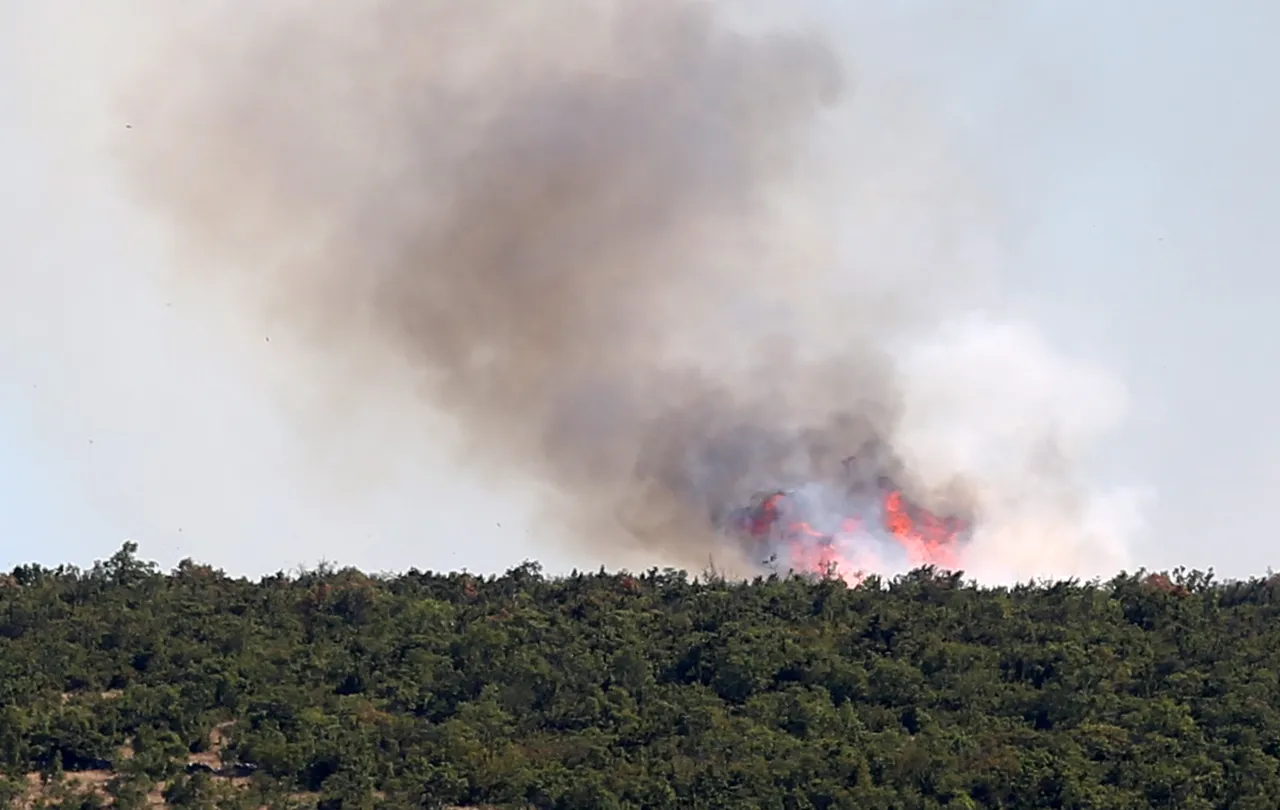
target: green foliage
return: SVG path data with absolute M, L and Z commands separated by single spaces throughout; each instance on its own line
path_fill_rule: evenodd
M 852 589 L 837 581 L 772 576 L 744 584 L 657 570 L 638 575 L 595 573 L 548 579 L 531 563 L 496 578 L 420 572 L 377 578 L 331 567 L 252 582 L 186 561 L 166 576 L 128 546 L 88 571 L 22 566 L 0 579 L 0 743 L 0 804 L 14 800 L 25 772 L 46 773 L 48 803 L 83 807 L 103 799 L 71 795 L 63 771 L 115 770 L 106 798 L 122 808 L 142 807 L 157 782 L 174 807 L 420 808 L 462 804 L 550 808 L 892 808 L 902 810 L 945 808 L 1274 808 L 1280 795 L 1280 578 L 1221 583 L 1204 574 L 1122 575 L 1106 583 L 1061 582 L 981 589 L 955 575 L 926 570 Z
M 25 787 L 19 780 L 2 776 L 0 776 L 0 808 L 6 808 L 13 807 L 18 799 L 25 793 Z
M 115 807 L 119 810 L 141 810 L 147 806 L 147 797 L 154 785 L 150 779 L 140 773 L 123 773 L 107 783 L 107 794 L 113 798 Z

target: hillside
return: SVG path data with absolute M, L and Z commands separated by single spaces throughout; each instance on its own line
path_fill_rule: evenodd
M 454 804 L 583 808 L 1218 808 L 1275 810 L 1280 788 L 1280 578 L 1218 584 L 1205 574 L 1123 575 L 1105 584 L 1062 582 L 1008 589 L 984 588 L 929 570 L 852 589 L 840 582 L 773 577 L 742 584 L 668 571 L 547 578 L 530 564 L 496 578 L 416 572 L 378 578 L 331 568 L 250 582 L 189 562 L 164 575 L 127 546 L 89 571 L 22 566 L 0 579 L 0 789 L 15 805 L 241 807 L 405 808 Z

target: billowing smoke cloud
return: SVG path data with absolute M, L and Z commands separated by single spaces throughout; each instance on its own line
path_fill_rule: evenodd
M 854 178 L 831 171 L 830 116 L 860 104 L 856 78 L 821 37 L 802 30 L 744 33 L 711 4 L 679 0 L 576 0 L 533 6 L 501 0 L 389 0 L 276 6 L 245 21 L 229 11 L 167 38 L 124 93 L 133 123 L 121 152 L 131 190 L 174 234 L 179 282 L 214 291 L 243 311 L 265 312 L 312 355 L 287 372 L 333 391 L 356 391 L 449 414 L 465 435 L 463 459 L 498 479 L 529 478 L 548 486 L 547 514 L 573 542 L 623 550 L 638 546 L 679 564 L 716 559 L 748 570 L 757 561 L 717 530 L 719 518 L 764 488 L 838 479 L 849 454 L 875 452 L 874 475 L 890 474 L 925 504 L 960 499 L 980 526 L 965 566 L 1003 576 L 1105 570 L 1124 561 L 1128 511 L 1117 519 L 1080 480 L 1080 463 L 1094 438 L 1123 415 L 1123 391 L 1090 369 L 1078 369 L 1014 327 L 968 317 L 986 282 L 953 233 L 929 231 L 936 222 L 875 219 L 906 195 L 950 194 L 957 209 L 988 203 L 979 185 L 941 176 L 936 144 L 919 131 L 847 141 Z M 310 426 L 315 442 L 343 429 L 339 413 Z M 386 418 L 412 420 L 399 406 Z

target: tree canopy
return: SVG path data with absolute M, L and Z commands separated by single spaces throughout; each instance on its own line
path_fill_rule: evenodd
M 23 805 L 238 807 L 409 808 L 456 805 L 556 808 L 895 808 L 1217 808 L 1275 810 L 1280 793 L 1280 577 L 1221 583 L 1201 572 L 1125 573 L 1107 582 L 1055 581 L 1009 587 L 979 587 L 959 574 L 927 569 L 851 587 L 836 579 L 773 575 L 742 583 L 671 570 L 546 576 L 531 562 L 498 576 L 421 572 L 374 576 L 332 566 L 250 581 L 186 560 L 166 575 L 128 544 L 89 570 L 20 565 L 0 581 L 0 798 Z

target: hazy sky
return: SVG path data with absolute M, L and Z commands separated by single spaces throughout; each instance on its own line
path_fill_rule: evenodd
M 1280 302 L 1280 231 L 1272 226 L 1280 212 L 1280 94 L 1272 86 L 1280 64 L 1273 40 L 1280 14 L 1273 3 L 1126 2 L 766 3 L 751 6 L 822 24 L 859 76 L 904 82 L 929 99 L 932 115 L 979 157 L 1009 212 L 1007 287 L 1014 306 L 1063 351 L 1115 372 L 1130 389 L 1129 418 L 1096 462 L 1094 474 L 1154 489 L 1146 533 L 1134 541 L 1133 560 L 1148 567 L 1213 567 L 1226 576 L 1257 574 L 1276 562 L 1272 494 L 1280 488 L 1280 324 L 1273 311 Z M 532 556 L 554 569 L 600 563 L 581 549 L 571 553 L 529 530 L 522 499 L 448 463 L 446 423 L 425 425 L 399 467 L 368 476 L 365 494 L 340 501 L 299 476 L 297 464 L 323 463 L 288 452 L 282 414 L 248 380 L 260 354 L 273 351 L 268 325 L 233 340 L 176 316 L 187 306 L 154 280 L 166 261 L 157 236 L 122 198 L 99 147 L 104 133 L 125 126 L 97 100 L 113 48 L 85 48 L 93 25 L 111 27 L 104 6 L 63 0 L 17 1 L 0 6 L 0 460 L 0 568 L 23 561 L 91 563 L 131 536 L 166 566 L 189 554 L 238 572 L 259 573 L 325 558 L 376 570 L 407 567 L 500 570 Z M 360 465 L 363 445 L 381 441 L 373 415 L 335 441 L 328 463 Z M 110 14 L 145 14 L 143 5 L 116 0 Z

